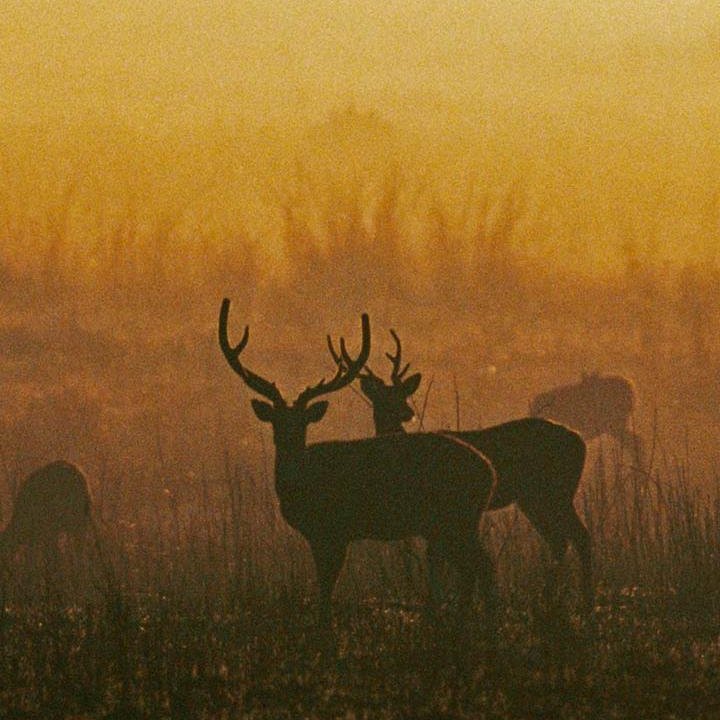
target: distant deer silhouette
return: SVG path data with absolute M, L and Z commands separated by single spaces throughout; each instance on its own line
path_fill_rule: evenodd
M 84 536 L 91 524 L 91 501 L 85 476 L 76 466 L 63 461 L 56 461 L 35 471 L 24 480 L 15 498 L 10 522 L 0 537 L 0 550 L 5 555 L 11 554 L 21 546 L 27 546 L 47 557 L 57 550 L 59 539 L 63 534 L 72 540 L 79 540 Z
M 617 442 L 630 448 L 638 463 L 642 464 L 642 449 L 641 438 L 630 429 L 630 420 L 635 404 L 635 392 L 633 384 L 629 379 L 618 375 L 602 375 L 598 373 L 583 373 L 580 382 L 556 387 L 534 397 L 530 403 L 530 412 L 532 416 L 552 419 L 574 428 L 588 441 L 605 434 L 615 438 Z
M 569 543 L 573 545 L 579 557 L 581 573 L 580 582 L 585 607 L 590 608 L 593 602 L 591 547 L 590 534 L 575 510 L 573 502 L 583 471 L 586 453 L 585 443 L 578 433 L 560 424 L 537 418 L 523 418 L 481 430 L 469 431 L 447 431 L 446 435 L 458 438 L 478 449 L 489 459 L 497 474 L 497 485 L 487 510 L 495 510 L 516 503 L 549 547 L 556 561 L 562 561 Z M 390 382 L 386 383 L 366 365 L 358 374 L 363 392 L 372 405 L 376 434 L 380 436 L 405 434 L 404 424 L 415 415 L 407 400 L 418 388 L 422 376 L 417 373 L 406 377 L 410 364 L 402 365 L 402 348 L 400 338 L 391 330 L 395 345 L 395 354 L 385 353 L 392 366 Z M 328 335 L 328 348 L 337 367 L 346 367 L 349 361 L 344 346 L 337 351 Z
M 239 344 L 233 347 L 228 338 L 229 300 L 224 299 L 219 315 L 219 343 L 227 362 L 249 388 L 271 402 L 254 399 L 250 403 L 259 420 L 272 424 L 275 449 L 275 488 L 283 518 L 306 538 L 315 562 L 319 591 L 319 619 L 322 627 L 329 628 L 331 620 L 331 596 L 350 542 L 362 539 L 393 540 L 416 536 L 426 539 L 432 572 L 441 558 L 456 566 L 460 577 L 460 609 L 462 614 L 470 610 L 473 587 L 479 581 L 489 622 L 494 626 L 496 598 L 492 563 L 478 538 L 478 522 L 496 480 L 491 464 L 477 451 L 437 435 L 412 435 L 306 444 L 307 426 L 322 419 L 329 403 L 310 401 L 350 385 L 366 363 L 370 350 L 370 329 L 367 315 L 362 315 L 362 347 L 356 358 L 350 358 L 343 339 L 339 342 L 348 363 L 330 379 L 304 389 L 291 404 L 284 399 L 275 384 L 252 372 L 239 359 L 250 338 L 248 326 Z M 436 481 L 441 468 L 447 481 L 441 485 Z

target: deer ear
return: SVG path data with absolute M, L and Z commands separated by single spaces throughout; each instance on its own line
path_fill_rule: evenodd
M 320 421 L 324 417 L 329 405 L 328 401 L 319 401 L 306 408 L 305 416 L 307 423 L 312 423 Z
M 274 412 L 274 407 L 269 403 L 256 399 L 251 399 L 251 405 L 258 419 L 264 422 L 271 422 Z
M 408 378 L 404 380 L 402 384 L 404 393 L 407 396 L 414 394 L 417 390 L 420 384 L 422 377 L 420 373 L 415 373 Z

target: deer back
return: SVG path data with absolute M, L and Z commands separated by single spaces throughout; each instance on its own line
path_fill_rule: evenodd
M 55 537 L 62 532 L 76 532 L 86 526 L 90 520 L 91 510 L 91 502 L 86 479 L 82 472 L 74 465 L 63 461 L 58 461 L 45 466 L 35 471 L 23 482 L 15 499 L 11 519 L 5 534 L 5 541 L 12 545 L 41 542 Z
M 578 383 L 559 386 L 537 396 L 533 399 L 530 406 L 531 414 L 555 420 L 576 429 L 589 439 L 606 432 L 625 427 L 634 408 L 635 394 L 632 382 L 623 376 L 611 375 L 606 376 L 594 374 L 586 376 Z

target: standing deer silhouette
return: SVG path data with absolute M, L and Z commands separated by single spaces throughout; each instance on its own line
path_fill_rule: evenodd
M 633 383 L 627 378 L 617 375 L 602 375 L 598 373 L 583 373 L 580 382 L 559 386 L 537 395 L 531 400 L 529 409 L 532 416 L 552 419 L 576 429 L 588 441 L 606 434 L 614 438 L 618 443 L 631 449 L 638 464 L 642 465 L 642 447 L 641 438 L 630 429 L 630 420 L 636 401 Z
M 591 542 L 589 532 L 575 510 L 573 502 L 583 471 L 587 447 L 579 434 L 562 425 L 539 418 L 523 418 L 480 430 L 470 431 L 447 431 L 444 435 L 458 438 L 476 448 L 488 458 L 497 473 L 497 485 L 487 510 L 501 509 L 515 502 L 548 546 L 556 561 L 564 559 L 569 543 L 574 546 L 580 560 L 580 584 L 584 605 L 588 610 L 592 607 L 594 596 L 592 577 Z M 385 353 L 392 366 L 390 382 L 386 383 L 366 365 L 358 374 L 362 391 L 372 405 L 375 428 L 377 436 L 398 436 L 406 433 L 403 424 L 415 416 L 407 400 L 417 389 L 421 380 L 419 372 L 406 377 L 410 364 L 402 365 L 402 348 L 400 338 L 391 330 L 395 345 L 395 354 Z M 346 367 L 349 361 L 345 347 L 336 350 L 329 335 L 327 341 L 330 354 L 338 367 Z
M 57 550 L 59 540 L 62 535 L 75 542 L 83 538 L 92 523 L 90 494 L 85 476 L 75 465 L 62 461 L 56 461 L 36 470 L 25 479 L 16 495 L 10 522 L 0 537 L 0 552 L 6 555 L 12 554 L 21 546 L 26 546 L 49 557 Z
M 322 628 L 329 629 L 331 622 L 331 596 L 350 542 L 363 539 L 394 540 L 415 536 L 425 538 L 433 568 L 441 558 L 456 566 L 460 577 L 460 620 L 464 619 L 472 606 L 472 591 L 479 582 L 489 623 L 495 627 L 496 594 L 493 565 L 478 536 L 478 523 L 496 481 L 492 466 L 480 452 L 436 435 L 409 435 L 307 444 L 307 426 L 322 419 L 329 405 L 326 400 L 310 403 L 320 396 L 335 392 L 351 384 L 366 363 L 370 350 L 370 332 L 368 315 L 362 315 L 362 346 L 356 358 L 350 358 L 343 340 L 339 341 L 348 363 L 333 378 L 307 387 L 289 404 L 274 383 L 259 376 L 239 360 L 250 336 L 247 326 L 239 344 L 233 347 L 228 338 L 229 299 L 222 302 L 219 318 L 219 343 L 227 362 L 249 388 L 270 402 L 254 399 L 250 402 L 257 418 L 272 425 L 275 450 L 275 488 L 284 520 L 303 535 L 310 547 L 315 564 L 319 591 L 319 621 Z M 443 484 L 436 482 L 441 470 L 447 481 Z

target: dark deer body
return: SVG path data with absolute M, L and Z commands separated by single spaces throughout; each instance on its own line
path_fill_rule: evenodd
M 320 537 L 345 543 L 360 539 L 395 540 L 413 536 L 450 542 L 458 523 L 475 532 L 482 512 L 489 499 L 493 483 L 493 474 L 480 456 L 438 435 L 422 434 L 309 444 L 300 462 L 276 460 L 276 486 L 283 517 L 310 540 Z M 446 469 L 448 480 L 444 485 L 437 482 L 437 468 L 439 463 Z
M 593 596 L 591 561 L 591 543 L 588 531 L 576 512 L 573 502 L 584 468 L 586 449 L 583 439 L 575 432 L 564 426 L 543 419 L 522 418 L 482 430 L 451 433 L 473 445 L 489 458 L 497 473 L 497 487 L 489 509 L 501 509 L 515 502 L 547 544 L 556 559 L 560 561 L 565 554 L 569 543 L 573 545 L 579 557 L 581 569 L 581 587 L 586 605 L 591 605 Z
M 579 434 L 562 425 L 539 418 L 524 418 L 481 430 L 443 433 L 470 444 L 488 458 L 496 472 L 497 484 L 488 509 L 501 509 L 515 502 L 546 542 L 557 560 L 562 559 L 569 543 L 573 544 L 580 558 L 582 592 L 587 606 L 593 601 L 590 535 L 577 514 L 573 502 L 583 471 L 587 447 Z M 380 435 L 390 433 L 394 437 L 406 432 L 403 426 L 413 415 L 407 399 L 418 387 L 421 377 L 418 373 L 405 378 L 409 365 L 401 369 L 401 345 L 398 336 L 392 332 L 396 345 L 396 354 L 386 354 L 392 363 L 391 383 L 387 384 L 366 367 L 360 376 L 363 393 L 372 402 L 376 433 Z M 347 365 L 346 352 L 337 352 L 328 338 L 328 346 L 337 365 Z
M 628 444 L 639 457 L 640 452 L 639 439 L 630 429 L 630 420 L 635 404 L 635 392 L 632 382 L 624 377 L 616 375 L 602 375 L 595 373 L 583 375 L 580 382 L 557 387 L 536 396 L 530 403 L 530 414 L 537 417 L 542 417 L 555 420 L 575 429 L 588 441 L 605 434 L 614 437 L 618 442 Z
M 86 479 L 81 471 L 72 464 L 58 460 L 34 472 L 23 482 L 15 499 L 11 520 L 2 535 L 0 542 L 5 550 L 11 551 L 21 545 L 49 548 L 56 546 L 60 536 L 81 537 L 91 523 L 91 502 Z
M 478 522 L 495 484 L 495 471 L 479 451 L 438 435 L 418 435 L 306 444 L 307 426 L 323 418 L 329 404 L 324 401 L 309 404 L 310 400 L 351 384 L 367 360 L 370 347 L 369 320 L 363 315 L 363 344 L 358 358 L 350 359 L 342 346 L 349 363 L 328 382 L 323 381 L 303 391 L 291 405 L 286 402 L 274 384 L 260 377 L 240 363 L 239 356 L 248 341 L 248 329 L 237 347 L 231 346 L 227 337 L 228 301 L 224 300 L 220 315 L 220 345 L 229 363 L 250 388 L 272 401 L 250 401 L 259 419 L 272 424 L 275 449 L 275 486 L 283 518 L 308 540 L 316 566 L 320 599 L 320 620 L 326 627 L 330 621 L 330 598 L 350 541 L 362 539 L 396 540 L 417 535 L 427 540 L 432 571 L 440 557 L 453 563 L 460 573 L 461 609 L 469 610 L 474 583 L 479 579 L 490 619 L 494 621 L 495 592 L 491 562 L 478 539 Z M 441 484 L 436 481 L 442 467 L 447 482 Z

